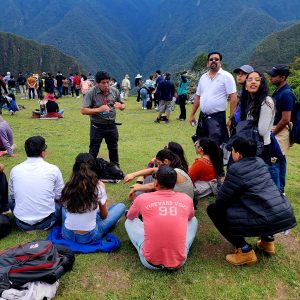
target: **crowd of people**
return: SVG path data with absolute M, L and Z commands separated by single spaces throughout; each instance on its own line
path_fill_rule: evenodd
M 199 81 L 189 121 L 192 126 L 198 125 L 193 140 L 196 153 L 200 156 L 189 167 L 182 146 L 174 141 L 169 142 L 164 149 L 160 149 L 145 168 L 126 175 L 123 182 L 137 181 L 131 186 L 128 198 L 132 203 L 127 211 L 123 202 L 107 207 L 107 195 L 96 161 L 103 138 L 107 145 L 110 162 L 119 167 L 118 136 L 116 110 L 124 111 L 130 87 L 128 73 L 122 82 L 123 98 L 115 82 L 106 71 L 98 71 L 89 90 L 87 83 L 80 113 L 90 117 L 90 138 L 89 153 L 80 153 L 76 158 L 69 181 L 65 185 L 58 166 L 47 163 L 44 159 L 47 147 L 45 139 L 40 136 L 29 137 L 25 142 L 26 160 L 11 170 L 9 184 L 1 166 L 0 170 L 1 198 L 1 212 L 11 209 L 18 227 L 25 231 L 40 229 L 47 230 L 58 224 L 62 224 L 62 238 L 82 244 L 92 243 L 104 237 L 117 223 L 120 218 L 125 215 L 125 228 L 130 239 L 137 251 L 142 264 L 152 270 L 176 270 L 184 265 L 198 229 L 198 221 L 194 214 L 199 199 L 211 195 L 215 195 L 215 202 L 207 206 L 207 214 L 224 238 L 234 246 L 234 253 L 226 255 L 226 260 L 233 265 L 250 265 L 258 262 L 253 246 L 246 241 L 245 237 L 259 237 L 256 247 L 269 255 L 275 255 L 274 234 L 288 230 L 296 226 L 296 220 L 291 206 L 285 195 L 286 161 L 285 155 L 289 146 L 287 138 L 295 96 L 286 81 L 290 71 L 284 65 L 277 66 L 268 71 L 271 82 L 278 88 L 270 98 L 266 80 L 263 74 L 246 64 L 234 70 L 237 75 L 236 81 L 242 87 L 238 95 L 234 77 L 222 68 L 222 55 L 218 52 L 211 52 L 207 58 L 208 72 L 202 75 Z M 173 98 L 178 96 L 180 108 L 179 120 L 185 121 L 188 79 L 186 72 L 181 73 L 177 92 L 168 72 L 163 75 L 157 69 L 155 84 L 153 76 L 143 83 L 141 74 L 136 75 L 137 100 L 142 99 L 142 109 L 152 94 L 158 102 L 158 113 L 155 123 L 160 123 L 163 113 L 168 124 Z M 226 173 L 224 167 L 224 155 L 230 153 Z M 228 97 L 230 104 L 229 118 L 226 122 L 226 110 Z M 274 141 L 279 145 L 280 153 L 274 153 Z M 45 88 L 45 92 L 51 95 L 53 91 Z M 200 106 L 198 121 L 195 114 Z M 6 154 L 12 155 L 12 146 L 10 152 Z

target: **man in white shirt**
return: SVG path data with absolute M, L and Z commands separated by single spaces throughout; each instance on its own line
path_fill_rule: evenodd
M 201 76 L 197 89 L 193 106 L 190 118 L 190 123 L 193 127 L 196 124 L 195 115 L 200 105 L 200 114 L 196 134 L 198 139 L 205 136 L 210 138 L 216 142 L 219 146 L 228 141 L 228 131 L 226 127 L 226 109 L 228 96 L 230 100 L 230 113 L 229 120 L 227 123 L 227 127 L 229 127 L 237 105 L 236 83 L 233 77 L 229 72 L 225 71 L 221 68 L 222 56 L 219 52 L 212 52 L 208 54 L 208 65 L 209 71 Z
M 10 192 L 9 206 L 15 217 L 17 226 L 23 230 L 27 231 L 41 229 L 45 230 L 51 228 L 61 217 L 61 206 L 57 201 L 60 197 L 64 184 L 61 172 L 57 166 L 47 163 L 44 159 L 47 146 L 43 137 L 39 136 L 34 136 L 27 139 L 25 143 L 25 149 L 27 156 L 27 160 L 16 166 L 11 170 L 9 186 Z

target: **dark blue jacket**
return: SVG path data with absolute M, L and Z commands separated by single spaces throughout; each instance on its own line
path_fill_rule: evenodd
M 171 101 L 173 97 L 175 94 L 175 87 L 174 83 L 169 80 L 163 80 L 158 84 L 157 89 L 155 94 L 156 100 L 160 100 Z
M 281 195 L 273 181 L 266 165 L 262 159 L 257 157 L 245 158 L 232 164 L 228 171 L 224 182 L 218 194 L 216 201 L 218 208 L 225 211 L 229 227 L 228 229 L 233 236 L 257 236 L 273 234 L 284 231 L 296 226 L 296 222 L 291 205 L 287 199 Z

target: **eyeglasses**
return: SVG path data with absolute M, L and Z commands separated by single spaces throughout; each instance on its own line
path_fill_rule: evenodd
M 261 77 L 257 77 L 255 78 L 248 78 L 247 77 L 246 82 L 260 82 L 261 81 Z
M 220 59 L 218 58 L 210 58 L 209 61 L 220 61 Z
M 47 145 L 45 144 L 42 149 L 42 151 L 45 151 L 47 149 Z

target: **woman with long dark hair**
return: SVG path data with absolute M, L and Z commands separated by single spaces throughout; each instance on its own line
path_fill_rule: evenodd
M 62 236 L 66 239 L 85 244 L 94 242 L 102 238 L 118 221 L 125 212 L 125 205 L 120 203 L 107 207 L 107 196 L 104 183 L 99 180 L 97 174 L 97 167 L 95 158 L 88 153 L 81 153 L 76 158 L 71 177 L 64 187 L 60 201 L 63 206 L 63 217 Z
M 152 175 L 156 173 L 159 166 L 162 165 L 166 165 L 170 166 L 175 169 L 177 175 L 177 179 L 174 191 L 180 192 L 184 193 L 188 195 L 193 199 L 194 193 L 193 184 L 188 174 L 184 170 L 181 159 L 174 153 L 169 149 L 166 148 L 159 151 L 156 155 L 155 161 L 157 167 L 149 168 L 131 173 L 126 175 L 124 179 L 125 182 L 129 182 L 135 178 L 141 176 L 148 176 L 143 184 L 135 184 L 131 187 L 131 191 L 129 194 L 129 199 L 134 200 L 137 195 L 141 192 L 149 192 L 154 190 L 153 177 L 148 175 Z
M 217 144 L 212 140 L 208 138 L 204 137 L 199 140 L 195 143 L 195 151 L 202 157 L 196 159 L 189 169 L 189 174 L 195 187 L 195 196 L 201 198 L 206 196 L 212 193 L 216 193 L 217 189 L 217 178 L 223 174 L 223 160 L 221 151 Z
M 252 120 L 255 125 L 257 126 L 259 135 L 263 138 L 264 147 L 263 152 L 259 155 L 265 162 L 269 162 L 270 158 L 270 142 L 271 144 L 270 134 L 274 119 L 275 112 L 274 103 L 273 99 L 269 96 L 269 90 L 267 85 L 266 80 L 263 74 L 257 71 L 253 71 L 247 75 L 246 81 L 242 91 L 242 95 L 240 100 L 241 106 L 241 115 L 240 120 Z

